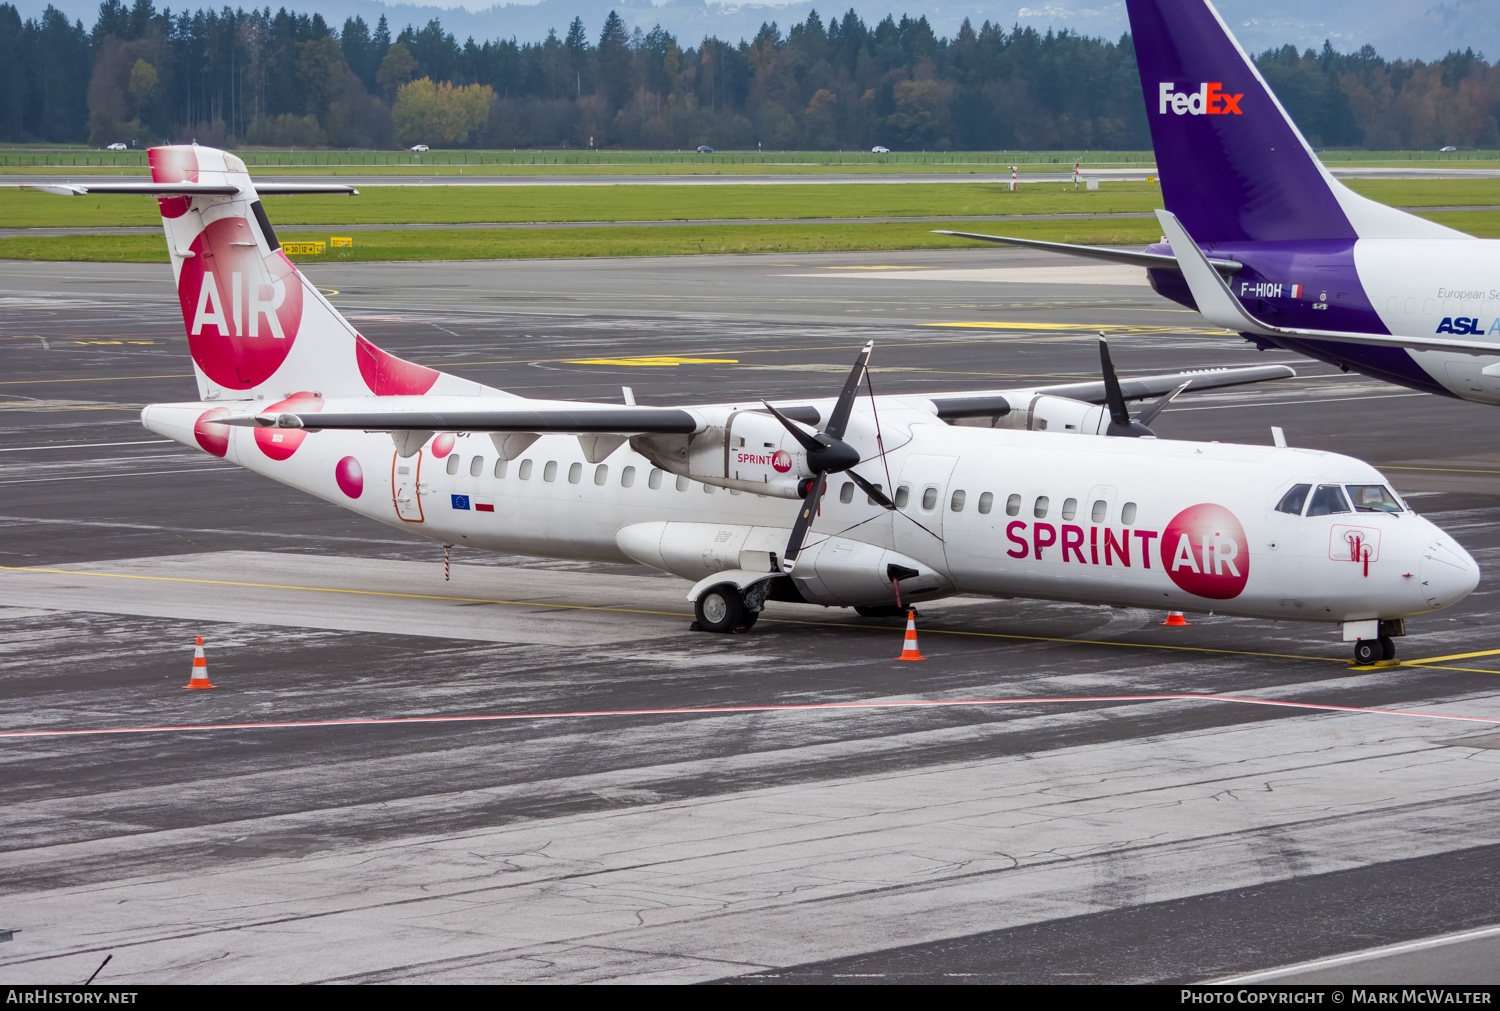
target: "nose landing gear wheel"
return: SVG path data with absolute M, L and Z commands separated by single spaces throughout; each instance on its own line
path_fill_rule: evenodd
M 722 583 L 708 588 L 694 601 L 696 623 L 701 630 L 723 633 L 747 630 L 754 625 L 760 613 L 747 608 L 737 587 L 730 583 Z
M 1357 641 L 1354 650 L 1355 662 L 1360 665 L 1369 665 L 1385 658 L 1385 652 L 1380 641 L 1366 639 Z M 1394 652 L 1394 645 L 1391 650 Z

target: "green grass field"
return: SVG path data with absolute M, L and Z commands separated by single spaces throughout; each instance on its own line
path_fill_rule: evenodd
M 1098 191 L 1075 191 L 1062 184 L 1029 184 L 1012 194 L 1000 183 L 936 183 L 835 185 L 818 184 L 681 186 L 621 185 L 568 187 L 548 186 L 444 187 L 369 186 L 357 197 L 268 197 L 265 201 L 269 215 L 277 226 L 427 223 L 485 223 L 839 217 L 896 217 L 909 216 L 1145 212 L 1161 206 L 1160 186 L 1150 183 L 1103 183 Z M 154 201 L 144 197 L 59 197 L 34 191 L 0 187 L 0 220 L 6 227 L 68 227 L 154 225 L 160 221 Z M 1374 199 L 1397 206 L 1500 205 L 1500 180 L 1356 180 L 1350 187 Z
M 275 225 L 322 224 L 481 223 L 839 217 L 1081 213 L 1091 214 L 1149 210 L 1160 205 L 1160 188 L 1150 183 L 1104 183 L 1098 191 L 1074 190 L 1061 184 L 1034 184 L 1012 194 L 1001 184 L 936 183 L 833 185 L 816 184 L 680 186 L 645 185 L 421 187 L 365 186 L 357 197 L 314 196 L 265 198 L 266 211 Z M 30 190 L 0 188 L 0 221 L 9 227 L 64 227 L 154 225 L 160 221 L 155 201 L 146 197 L 61 197 Z
M 788 253 L 922 249 L 964 246 L 973 242 L 932 234 L 933 225 L 922 223 L 831 225 L 686 225 L 674 227 L 609 227 L 548 230 L 499 228 L 487 229 L 364 232 L 356 235 L 353 249 L 330 249 L 325 254 L 292 257 L 299 262 L 346 262 L 643 256 L 718 253 Z M 0 237 L 0 259 L 136 262 L 167 262 L 166 248 L 160 235 L 71 236 L 36 239 Z M 1006 225 L 1008 234 L 1054 241 L 1115 244 L 1139 244 L 1155 240 L 1160 232 L 1153 220 L 1018 222 Z M 329 234 L 286 230 L 279 235 L 283 241 L 326 240 Z M 944 225 L 956 230 L 985 231 L 985 223 Z
M 659 186 L 655 185 L 443 187 L 376 186 L 366 188 L 359 197 L 267 197 L 266 206 L 283 239 L 326 239 L 347 224 L 685 221 L 672 227 L 537 229 L 515 228 L 355 232 L 353 250 L 332 250 L 317 259 L 359 261 L 658 255 L 722 252 L 795 252 L 934 248 L 960 242 L 931 234 L 932 227 L 992 232 L 1057 241 L 1136 244 L 1154 240 L 1159 233 L 1154 220 L 1094 219 L 927 224 L 923 222 L 798 225 L 797 218 L 1145 212 L 1162 205 L 1159 187 L 1149 183 L 1105 183 L 1098 192 L 1074 191 L 1059 184 L 1030 184 L 1013 194 L 999 184 L 934 182 L 908 184 Z M 154 226 L 160 222 L 154 201 L 143 197 L 65 197 L 0 187 L 0 222 L 9 227 Z M 160 235 L 27 237 L 0 238 L 0 257 L 13 259 L 165 262 L 166 256 Z M 1375 199 L 1400 206 L 1500 205 L 1500 180 L 1358 180 L 1351 187 Z M 1500 238 L 1500 211 L 1429 213 L 1428 217 L 1478 237 Z M 781 218 L 785 222 L 753 225 L 697 224 L 700 219 Z M 319 232 L 302 233 L 310 225 L 325 225 Z

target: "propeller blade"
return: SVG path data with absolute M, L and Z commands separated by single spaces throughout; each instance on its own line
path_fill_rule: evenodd
M 1113 424 L 1121 426 L 1129 426 L 1131 419 L 1123 395 L 1118 378 L 1112 363 L 1106 339 L 1101 331 L 1099 342 L 1102 375 L 1105 388 L 1106 400 Z
M 822 493 L 827 477 L 826 473 L 819 473 L 813 480 L 804 500 L 800 511 L 794 523 L 782 561 L 783 571 L 789 573 L 793 571 L 807 533 L 817 515 Z
M 1149 425 L 1160 413 L 1171 402 L 1191 385 L 1191 380 L 1180 385 L 1175 389 L 1147 405 L 1138 415 L 1136 419 L 1140 424 Z
M 873 349 L 873 341 L 869 341 L 862 349 L 843 387 L 829 420 L 822 430 L 834 439 L 842 440 L 860 384 L 864 381 L 866 368 Z
M 771 405 L 763 401 L 763 404 L 770 413 L 780 421 L 783 425 L 809 453 L 819 452 L 825 449 L 823 445 Z
M 881 490 L 878 486 L 868 481 L 852 470 L 844 472 L 850 478 L 877 504 L 888 510 L 892 510 L 896 508 L 894 504 Z

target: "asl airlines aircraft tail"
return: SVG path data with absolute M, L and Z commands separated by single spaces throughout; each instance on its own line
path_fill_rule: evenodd
M 158 198 L 201 399 L 209 401 L 255 400 L 280 401 L 302 391 L 326 397 L 504 393 L 397 358 L 365 339 L 296 268 L 283 252 L 242 160 L 223 151 L 194 145 L 150 148 L 152 184 L 134 184 L 134 192 L 153 192 Z M 349 191 L 347 187 L 299 187 L 264 183 L 260 189 L 275 193 Z M 80 184 L 84 192 L 109 192 L 103 187 Z
M 1330 176 L 1254 65 L 1208 0 L 1126 0 L 1139 71 L 1166 207 L 1199 243 L 1325 239 L 1467 238 L 1461 233 L 1362 197 Z

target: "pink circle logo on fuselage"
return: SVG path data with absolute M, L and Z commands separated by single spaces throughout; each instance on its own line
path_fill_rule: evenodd
M 1250 562 L 1247 539 L 1241 524 L 1227 508 L 1214 504 L 1199 504 L 1179 512 L 1167 525 L 1161 539 L 1161 561 L 1168 575 L 1180 589 L 1200 597 L 1221 600 L 1234 598 L 1242 592 L 1248 580 Z
M 772 457 L 771 462 L 774 469 L 779 473 L 786 473 L 792 469 L 792 459 L 790 454 L 784 450 L 778 450 Z
M 289 428 L 257 427 L 254 431 L 255 442 L 264 454 L 272 460 L 282 461 L 290 458 L 309 434 L 305 429 Z M 276 413 L 280 412 L 301 414 L 321 411 L 324 403 L 322 398 L 310 392 L 299 392 L 266 408 L 266 413 Z
M 243 218 L 222 218 L 211 223 L 193 240 L 178 281 L 179 297 L 193 359 L 213 383 L 229 389 L 251 389 L 271 377 L 287 357 L 299 329 L 303 305 L 301 279 L 292 263 L 278 250 L 263 257 L 250 224 Z

